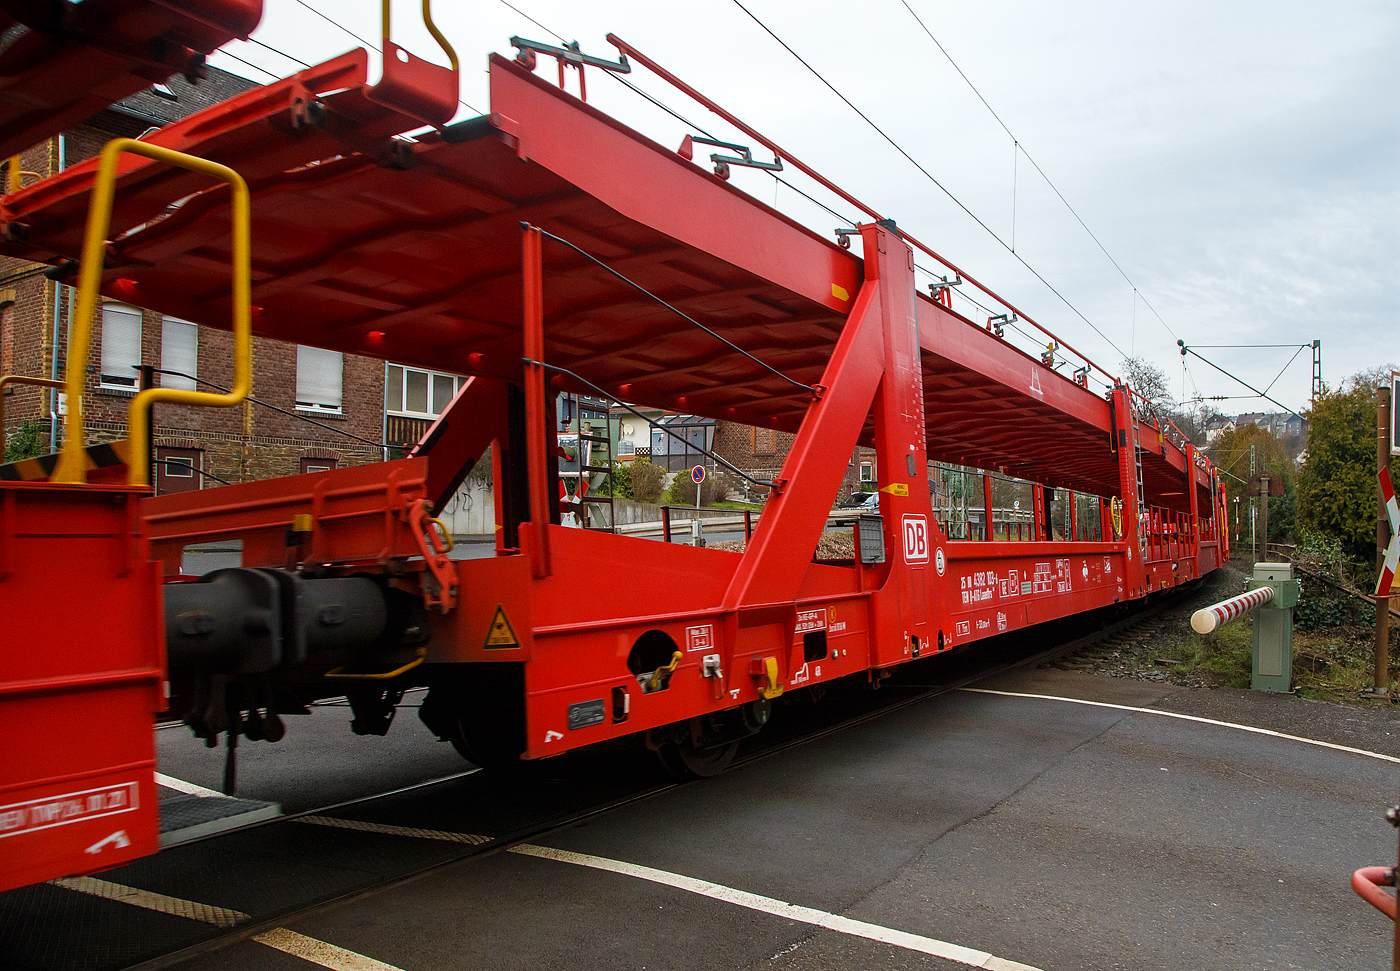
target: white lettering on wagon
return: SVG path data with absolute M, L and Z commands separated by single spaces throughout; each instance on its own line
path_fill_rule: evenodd
M 799 635 L 809 632 L 827 629 L 827 610 L 823 609 L 797 611 L 795 633 Z
M 712 624 L 686 627 L 687 652 L 707 651 L 713 649 L 714 639 L 714 628 Z
M 139 782 L 133 781 L 114 785 L 0 806 L 0 838 L 29 833 L 41 830 L 134 811 L 139 807 Z

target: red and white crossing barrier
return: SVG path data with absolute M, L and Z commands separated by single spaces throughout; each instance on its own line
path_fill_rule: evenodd
M 1239 618 L 1247 611 L 1269 602 L 1274 598 L 1275 591 L 1273 587 L 1261 587 L 1194 612 L 1191 621 L 1191 626 L 1198 634 L 1209 634 L 1219 626 Z
M 1397 569 L 1400 565 L 1400 509 L 1387 470 L 1382 469 L 1378 474 L 1381 493 L 1390 523 L 1392 536 L 1377 583 L 1375 597 L 1388 597 Z

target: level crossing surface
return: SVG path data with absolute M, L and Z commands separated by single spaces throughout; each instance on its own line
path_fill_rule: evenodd
M 264 969 L 324 966 L 401 969 L 587 967 L 824 969 L 837 967 L 1000 968 L 1351 968 L 1380 964 L 1388 950 L 1390 926 L 1352 896 L 1346 880 L 1353 869 L 1387 857 L 1394 837 L 1380 815 L 1396 776 L 1397 756 L 1360 754 L 1171 714 L 1195 711 L 1272 726 L 1289 703 L 1317 719 L 1320 735 L 1361 748 L 1339 725 L 1353 720 L 1347 710 L 1243 693 L 1189 692 L 1162 685 L 1042 670 L 1007 674 L 981 685 L 998 693 L 956 691 L 739 766 L 724 776 L 664 792 L 532 838 L 510 850 L 456 863 L 404 884 L 270 926 L 249 923 L 249 940 L 192 957 L 178 967 Z M 332 868 L 372 867 L 386 858 L 437 853 L 447 837 L 494 837 L 508 819 L 442 794 L 420 803 L 406 796 L 378 807 L 352 806 L 323 814 L 358 830 L 291 821 L 274 825 L 303 830 L 308 846 L 336 837 Z M 209 878 L 167 876 L 164 891 L 216 907 L 248 909 L 236 864 Z M 553 789 L 561 800 L 575 789 L 562 769 Z M 1205 695 L 1228 708 L 1202 708 Z M 369 960 L 348 965 L 342 951 Z

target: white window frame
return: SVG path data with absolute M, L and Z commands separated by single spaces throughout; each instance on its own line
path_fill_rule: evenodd
M 161 355 L 161 367 L 179 371 L 198 376 L 199 327 L 196 323 L 169 316 L 162 318 Z M 197 390 L 197 381 L 168 374 L 161 374 L 161 387 L 192 391 Z M 192 346 L 186 347 L 176 346 L 182 341 L 192 341 Z
M 323 414 L 343 414 L 344 370 L 344 358 L 341 352 L 302 345 L 297 346 L 297 368 L 295 398 L 295 410 Z M 327 377 L 320 377 L 314 372 L 322 368 L 328 374 L 333 365 L 336 377 L 333 382 Z
M 101 358 L 99 364 L 99 387 L 104 389 L 135 392 L 140 388 L 140 373 L 137 369 L 142 362 L 142 311 L 137 307 L 116 303 L 104 303 L 102 307 L 102 337 Z M 135 326 L 134 345 L 130 332 L 122 332 L 132 325 L 133 317 Z M 127 383 L 124 371 L 130 371 L 130 383 Z M 134 347 L 134 361 L 130 356 Z
M 447 378 L 453 381 L 452 398 L 456 395 L 467 380 L 465 376 L 390 362 L 386 362 L 385 377 L 385 410 L 387 414 L 401 417 L 435 419 L 442 413 L 433 410 L 434 378 Z M 408 410 L 405 406 L 409 373 L 425 374 L 427 385 L 427 411 Z M 391 382 L 396 368 L 399 373 L 396 388 Z
M 874 463 L 861 461 L 859 464 L 859 482 L 875 482 L 875 472 Z

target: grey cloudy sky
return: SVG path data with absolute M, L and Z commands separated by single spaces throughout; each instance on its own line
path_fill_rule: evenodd
M 743 0 L 743 4 L 881 127 L 1005 243 L 1019 254 L 1106 336 L 1101 336 L 730 0 L 681 3 L 633 0 L 511 0 L 519 10 L 598 56 L 613 57 L 606 33 L 621 36 L 977 277 L 1113 373 L 1124 354 L 1137 354 L 1164 369 L 1176 396 L 1249 394 L 1194 357 L 1184 374 L 1175 338 L 1260 388 L 1274 380 L 1295 349 L 1205 349 L 1218 344 L 1303 344 L 1321 338 L 1324 378 L 1332 387 L 1357 370 L 1400 359 L 1400 106 L 1400 5 L 1386 0 L 1343 0 L 1324 6 L 1299 2 L 1148 2 L 992 0 L 971 4 L 929 0 L 844 1 Z M 372 0 L 269 0 L 256 39 L 312 64 L 359 44 L 306 6 L 378 44 L 380 5 Z M 556 40 L 499 0 L 440 3 L 434 15 L 462 58 L 464 118 L 487 108 L 486 53 L 510 53 L 509 36 Z M 589 72 L 590 102 L 665 144 L 678 144 L 687 129 L 621 86 Z M 826 234 L 837 220 L 763 174 L 743 172 L 733 182 Z M 916 13 L 1122 268 L 1119 273 L 912 16 Z M 642 69 L 630 79 L 722 138 L 747 141 Z M 397 2 L 394 39 L 422 56 L 443 60 L 419 22 L 418 3 Z M 1270 393 L 1292 409 L 1307 404 L 1312 354 L 1306 349 L 1280 377 Z M 255 45 L 233 42 L 229 51 L 282 76 L 297 66 Z M 1222 411 L 1276 410 L 1255 398 L 1215 402 Z M 217 66 L 267 80 L 236 61 L 215 54 Z M 859 216 L 850 206 L 815 192 L 844 215 Z M 554 77 L 553 60 L 541 60 L 541 74 Z

